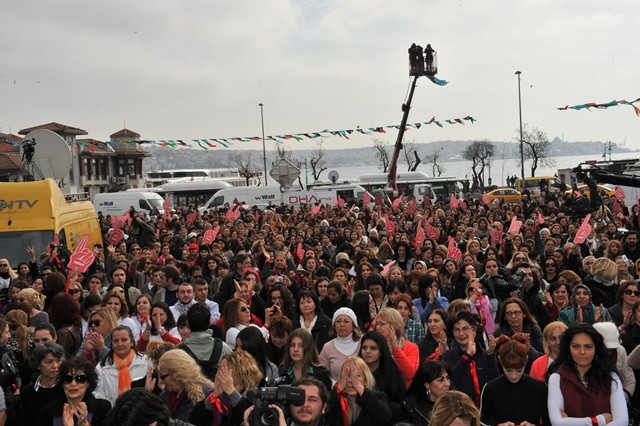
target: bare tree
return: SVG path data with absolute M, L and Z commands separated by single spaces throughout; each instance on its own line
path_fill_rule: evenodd
M 417 149 L 415 149 L 414 141 L 403 144 L 403 153 L 405 160 L 407 164 L 407 171 L 415 171 L 419 165 L 422 161 L 418 154 Z
M 476 140 L 466 147 L 461 156 L 466 160 L 472 161 L 472 172 L 474 179 L 474 183 L 478 185 L 482 189 L 484 189 L 484 170 L 490 158 L 494 156 L 495 152 L 495 147 L 489 140 Z
M 531 177 L 534 177 L 536 171 L 539 166 L 552 166 L 555 164 L 555 160 L 551 156 L 551 142 L 545 132 L 535 127 L 533 127 L 530 131 L 525 123 L 523 126 L 523 131 L 522 135 L 524 144 L 523 145 L 524 149 L 523 154 L 524 159 L 531 161 L 530 169 L 531 171 Z M 517 129 L 517 135 L 516 139 L 519 143 L 519 129 Z
M 250 184 L 250 179 L 256 177 L 260 178 L 263 173 L 254 168 L 251 164 L 251 154 L 247 153 L 245 162 L 245 155 L 242 153 L 237 153 L 232 157 L 232 161 L 236 164 L 240 176 L 245 178 L 246 184 L 248 187 Z
M 445 169 L 442 165 L 438 164 L 438 160 L 441 158 L 444 147 L 441 147 L 440 149 L 426 155 L 425 159 L 427 164 L 432 164 L 432 171 L 433 177 L 437 177 L 441 176 Z
M 381 167 L 384 173 L 387 173 L 390 163 L 390 155 L 388 151 L 387 152 L 387 147 L 389 143 L 381 139 L 375 138 L 373 140 L 375 151 L 375 156 L 381 163 Z
M 323 147 L 323 140 L 318 140 L 316 147 L 312 152 L 310 163 L 312 169 L 312 173 L 314 182 L 319 180 L 320 176 L 323 171 L 327 170 L 325 157 L 326 153 Z

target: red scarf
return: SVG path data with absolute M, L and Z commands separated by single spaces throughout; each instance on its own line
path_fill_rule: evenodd
M 230 412 L 228 407 L 216 396 L 215 396 L 212 391 L 209 395 L 208 399 L 211 404 L 213 413 L 214 422 L 215 426 L 219 426 L 223 416 L 225 417 L 229 416 Z
M 479 379 L 477 374 L 477 370 L 475 360 L 469 355 L 465 353 L 463 357 L 469 364 L 470 374 L 472 378 L 474 391 L 474 401 L 476 406 L 480 407 L 480 396 L 481 396 Z
M 350 417 L 349 412 L 349 405 L 347 400 L 347 396 L 344 391 L 339 388 L 339 383 L 334 384 L 334 388 L 338 397 L 340 404 L 343 422 L 343 426 L 348 426 Z

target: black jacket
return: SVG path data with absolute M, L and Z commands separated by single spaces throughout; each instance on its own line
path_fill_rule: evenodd
M 330 318 L 322 314 L 319 314 L 315 323 L 311 331 L 312 336 L 319 353 L 325 344 L 330 340 L 329 333 L 332 327 L 332 322 Z M 300 316 L 296 316 L 292 322 L 292 329 L 294 330 L 301 327 L 300 320 Z
M 340 401 L 335 388 L 332 388 L 330 400 L 326 412 L 324 423 L 337 426 L 387 426 L 391 423 L 392 414 L 389 408 L 386 395 L 382 392 L 365 389 L 362 395 L 357 396 L 355 400 L 358 405 L 361 409 L 358 418 L 349 425 L 343 422 Z
M 101 399 L 97 399 L 89 392 L 87 392 L 83 399 L 87 406 L 89 414 L 88 418 L 89 422 L 92 426 L 100 426 L 111 407 L 109 401 Z M 62 416 L 64 404 L 66 403 L 66 396 L 53 402 L 46 404 L 42 409 L 39 417 L 38 424 L 42 426 L 50 426 L 54 424 L 55 419 L 59 419 L 61 425 Z

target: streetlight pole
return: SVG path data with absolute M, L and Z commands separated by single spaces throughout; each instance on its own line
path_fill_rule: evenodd
M 522 119 L 521 96 L 521 71 L 516 71 L 515 73 L 518 79 L 518 89 L 519 109 L 519 113 L 520 135 L 520 149 L 521 171 L 521 178 L 523 179 L 525 178 L 524 167 L 524 159 L 523 134 Z
M 265 138 L 264 123 L 263 108 L 263 104 L 259 103 L 260 110 L 261 114 L 262 136 L 263 153 L 264 169 L 264 185 L 267 186 L 267 168 L 266 153 Z

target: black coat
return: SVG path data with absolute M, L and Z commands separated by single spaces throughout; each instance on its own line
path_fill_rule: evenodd
M 111 405 L 108 400 L 97 399 L 89 392 L 87 392 L 83 399 L 87 406 L 89 414 L 88 418 L 89 422 L 92 426 L 101 426 L 106 414 L 111 410 Z M 42 409 L 37 423 L 41 426 L 52 426 L 57 418 L 61 422 L 64 405 L 67 401 L 65 396 L 53 402 L 46 404 Z
M 315 323 L 311 331 L 311 334 L 318 350 L 319 353 L 325 344 L 330 340 L 329 333 L 332 327 L 332 322 L 330 318 L 322 314 L 319 314 Z M 292 322 L 292 329 L 296 329 L 301 328 L 300 317 L 296 316 Z
M 382 392 L 365 389 L 362 395 L 356 397 L 356 402 L 361 409 L 360 413 L 357 419 L 349 425 L 344 424 L 341 410 L 340 401 L 335 388 L 333 388 L 325 416 L 325 423 L 337 426 L 388 426 L 391 422 L 392 414 L 389 408 L 386 395 Z

